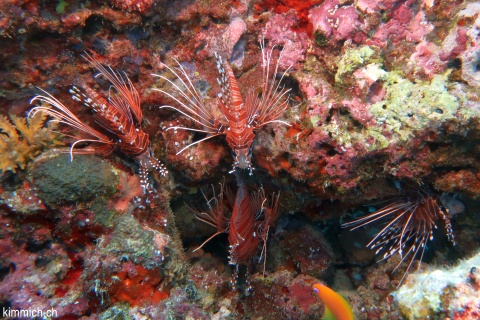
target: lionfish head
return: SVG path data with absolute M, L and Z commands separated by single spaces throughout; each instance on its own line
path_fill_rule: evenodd
M 234 167 L 237 167 L 241 169 L 248 169 L 252 170 L 251 161 L 251 152 L 250 148 L 235 148 L 234 153 Z

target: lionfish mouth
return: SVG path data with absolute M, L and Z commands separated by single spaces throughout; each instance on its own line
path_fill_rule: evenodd
M 241 169 L 252 169 L 251 162 L 251 153 L 249 148 L 244 148 L 246 149 L 239 149 L 235 150 L 234 155 L 234 159 L 235 159 L 234 163 L 234 167 L 237 167 Z

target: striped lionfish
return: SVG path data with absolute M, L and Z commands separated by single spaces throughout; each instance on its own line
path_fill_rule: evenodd
M 200 249 L 209 241 L 216 236 L 222 233 L 228 233 L 229 249 L 229 264 L 235 266 L 234 279 L 238 276 L 239 265 L 245 265 L 249 267 L 261 244 L 261 252 L 259 260 L 264 260 L 264 271 L 265 273 L 266 252 L 266 244 L 270 227 L 272 227 L 279 216 L 279 202 L 280 194 L 272 195 L 270 202 L 265 195 L 263 188 L 258 192 L 251 194 L 248 192 L 245 181 L 241 177 L 239 172 L 235 172 L 237 183 L 237 191 L 235 196 L 231 193 L 229 189 L 225 189 L 221 182 L 219 194 L 214 194 L 213 198 L 209 199 L 204 195 L 208 208 L 206 211 L 191 209 L 195 214 L 197 219 L 215 228 L 216 232 L 200 245 L 196 250 Z M 230 217 L 227 217 L 227 207 L 231 209 Z M 231 283 L 235 289 L 235 280 Z M 225 197 L 228 203 L 228 207 L 225 201 Z
M 73 154 L 96 154 L 108 156 L 115 150 L 119 150 L 125 154 L 133 157 L 139 162 L 142 187 L 145 193 L 149 187 L 147 173 L 151 168 L 156 169 L 164 176 L 168 173 L 166 167 L 154 157 L 150 145 L 149 135 L 142 130 L 141 126 L 143 118 L 139 95 L 133 84 L 125 73 L 117 72 L 110 67 L 105 67 L 89 54 L 82 56 L 105 77 L 111 84 L 114 90 L 110 90 L 107 100 L 83 82 L 81 87 L 73 86 L 70 90 L 72 99 L 81 103 L 92 111 L 96 122 L 102 129 L 97 130 L 82 121 L 61 102 L 45 90 L 40 89 L 44 94 L 35 96 L 31 102 L 38 101 L 48 104 L 34 107 L 29 111 L 29 116 L 33 116 L 38 112 L 43 112 L 52 117 L 54 121 L 65 124 L 80 131 L 83 137 L 70 136 L 77 140 L 70 146 L 71 161 L 73 161 Z M 75 146 L 88 142 L 88 146 L 81 148 Z
M 381 219 L 390 218 L 389 222 L 385 225 L 366 246 L 371 249 L 376 249 L 376 254 L 384 252 L 382 260 L 385 260 L 398 253 L 401 259 L 393 271 L 397 270 L 401 263 L 411 255 L 407 268 L 400 282 L 401 283 L 410 269 L 415 258 L 420 254 L 419 260 L 422 260 L 428 242 L 433 239 L 433 230 L 437 228 L 437 224 L 438 220 L 443 220 L 449 241 L 455 246 L 455 243 L 452 226 L 450 221 L 448 209 L 442 205 L 441 200 L 425 191 L 420 189 L 403 196 L 395 199 L 385 206 L 375 212 L 342 225 L 343 228 L 350 228 L 353 230 L 367 225 Z
M 167 65 L 163 64 L 178 80 L 179 84 L 161 75 L 152 74 L 170 83 L 177 95 L 175 95 L 161 89 L 154 89 L 173 99 L 180 106 L 176 107 L 167 105 L 159 107 L 174 109 L 203 127 L 199 129 L 175 126 L 167 129 L 180 129 L 208 133 L 207 137 L 192 143 L 178 151 L 177 155 L 193 145 L 217 136 L 225 135 L 228 143 L 233 150 L 234 154 L 233 168 L 249 169 L 251 175 L 253 168 L 251 162 L 251 146 L 255 136 L 253 132 L 268 123 L 279 122 L 289 126 L 289 124 L 278 119 L 288 106 L 288 90 L 283 88 L 280 84 L 290 68 L 283 72 L 279 81 L 275 84 L 275 76 L 279 71 L 279 62 L 281 58 L 282 51 L 271 73 L 273 49 L 267 51 L 261 41 L 263 79 L 261 90 L 262 96 L 258 97 L 254 89 L 250 89 L 244 102 L 242 98 L 236 78 L 229 64 L 223 62 L 222 57 L 215 52 L 217 68 L 221 76 L 217 80 L 222 90 L 218 95 L 218 104 L 216 108 L 206 105 L 182 65 L 175 59 L 178 66 L 177 71 Z M 221 117 L 215 117 L 219 110 Z

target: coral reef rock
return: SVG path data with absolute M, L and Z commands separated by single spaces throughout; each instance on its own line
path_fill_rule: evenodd
M 430 267 L 429 270 L 412 274 L 408 276 L 405 282 L 397 291 L 393 293 L 394 301 L 398 304 L 403 315 L 408 319 L 424 319 L 432 317 L 439 314 L 443 314 L 452 319 L 474 319 L 480 317 L 480 254 L 477 254 L 471 258 L 462 261 L 455 267 L 434 269 Z

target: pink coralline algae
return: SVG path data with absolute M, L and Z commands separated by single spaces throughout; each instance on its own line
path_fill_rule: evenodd
M 289 67 L 294 67 L 300 62 L 305 60 L 305 55 L 308 48 L 308 39 L 306 33 L 293 31 L 292 28 L 300 22 L 291 13 L 283 15 L 277 14 L 270 18 L 263 31 L 264 38 L 270 41 L 272 45 L 278 45 L 283 47 L 282 56 L 280 63 L 281 68 L 285 69 Z
M 311 292 L 311 284 L 326 281 L 350 303 L 357 319 L 404 319 L 412 304 L 399 307 L 392 293 L 411 281 L 419 262 L 414 260 L 403 284 L 399 283 L 410 261 L 399 263 L 415 238 L 397 244 L 403 251 L 384 260 L 367 247 L 370 240 L 383 229 L 380 225 L 342 232 L 341 224 L 371 216 L 390 200 L 406 196 L 411 187 L 429 189 L 450 220 L 457 246 L 450 246 L 441 221 L 428 243 L 420 270 L 432 271 L 479 252 L 480 221 L 476 208 L 480 207 L 480 74 L 479 70 L 480 2 L 457 0 L 255 0 L 178 0 L 173 3 L 165 0 L 0 1 L 0 118 L 25 117 L 32 107 L 29 102 L 43 87 L 91 127 L 106 127 L 105 121 L 91 110 L 71 102 L 71 86 L 85 83 L 108 100 L 119 98 L 106 80 L 80 58 L 86 52 L 112 68 L 115 76 L 129 79 L 138 92 L 138 105 L 144 121 L 135 128 L 149 135 L 151 149 L 169 168 L 170 175 L 163 179 L 158 171 L 147 177 L 152 191 L 144 195 L 137 172 L 140 164 L 115 148 L 111 157 L 73 157 L 46 145 L 35 159 L 14 172 L 1 173 L 0 182 L 0 307 L 57 309 L 59 319 L 130 319 L 321 318 L 324 307 Z M 222 181 L 233 189 L 223 193 L 225 198 L 234 198 L 238 191 L 232 173 L 232 154 L 227 140 L 211 136 L 225 131 L 225 121 L 214 127 L 220 95 L 225 96 L 234 79 L 239 83 L 235 94 L 254 102 L 269 97 L 263 88 L 270 83 L 283 95 L 282 123 L 265 123 L 261 130 L 253 130 L 251 146 L 252 175 L 245 178 L 244 200 L 254 202 L 254 228 L 230 241 L 223 231 L 242 226 L 242 215 L 230 215 L 234 206 L 227 200 L 219 213 L 229 223 L 215 225 L 220 233 L 195 252 L 215 231 L 209 225 L 199 224 L 191 210 L 205 191 L 208 200 L 203 210 L 215 203 L 206 190 L 217 190 Z M 441 304 L 428 317 L 478 318 L 478 270 L 468 266 L 462 274 L 462 285 L 448 286 L 440 294 Z M 233 269 L 226 258 L 246 241 L 256 244 L 247 251 L 254 263 L 239 263 L 237 290 L 232 290 Z M 261 185 L 267 194 L 280 193 L 276 224 L 263 223 L 270 206 L 255 193 Z M 263 80 L 262 46 L 273 53 L 268 80 Z M 222 56 L 232 81 L 223 85 L 214 55 Z M 180 113 L 158 107 L 168 104 L 179 111 L 178 99 L 185 90 L 191 90 Z M 68 128 L 61 124 L 55 130 L 66 134 L 58 142 L 71 146 Z M 422 298 L 432 294 L 430 282 L 414 291 Z M 11 141 L 7 126 L 0 128 L 0 141 Z M 77 143 L 78 148 L 92 148 L 91 140 Z M 267 111 L 249 110 L 250 120 Z M 186 111 L 197 112 L 198 118 L 188 120 Z M 256 127 L 256 122 L 247 120 L 241 125 Z M 201 99 L 206 106 L 201 110 L 195 107 Z M 273 70 L 280 53 L 280 68 Z M 199 130 L 187 133 L 180 126 Z M 46 123 L 57 120 L 48 116 Z M 415 213 L 410 219 L 420 221 Z
M 301 319 L 311 315 L 319 319 L 323 310 L 320 304 L 311 293 L 311 286 L 317 279 L 303 275 L 294 278 L 291 273 L 287 271 L 279 271 L 268 275 L 266 278 L 260 276 L 253 279 L 252 284 L 253 289 L 252 294 L 245 298 L 241 303 L 242 308 L 249 313 L 254 312 L 260 316 L 266 318 L 284 319 L 287 318 Z
M 380 10 L 390 10 L 394 8 L 397 4 L 398 3 L 403 2 L 399 0 L 358 0 L 356 3 L 357 8 L 362 12 L 371 14 L 374 13 L 378 12 Z
M 341 5 L 337 0 L 326 0 L 321 6 L 314 8 L 309 11 L 309 18 L 313 26 L 314 31 L 322 33 L 325 37 L 331 37 L 336 40 L 354 39 L 354 41 L 362 39 L 361 32 L 362 23 L 354 5 Z
M 462 79 L 466 81 L 470 85 L 474 87 L 480 88 L 480 74 L 479 70 L 480 58 L 480 44 L 475 45 L 464 52 L 459 56 L 462 62 Z
M 223 34 L 223 41 L 225 45 L 225 48 L 226 52 L 230 53 L 232 52 L 235 45 L 239 40 L 242 35 L 243 35 L 247 28 L 245 22 L 240 18 L 235 18 L 229 25 Z
M 117 212 L 124 212 L 128 209 L 130 204 L 132 200 L 143 195 L 143 189 L 141 185 L 141 182 L 139 177 L 135 175 L 130 175 L 124 172 L 122 172 L 120 176 L 119 186 L 118 187 L 119 191 L 116 195 L 115 193 L 114 206 Z
M 343 100 L 341 103 L 342 108 L 346 108 L 353 119 L 366 126 L 369 125 L 373 118 L 372 114 L 368 111 L 369 105 L 361 101 L 357 98 L 353 98 L 352 100 Z
M 29 309 L 47 310 L 53 307 L 59 317 L 66 316 L 79 316 L 88 311 L 88 301 L 75 286 L 79 279 L 78 267 L 74 253 L 69 253 L 63 248 L 54 242 L 48 224 L 28 223 L 23 223 L 23 241 L 19 242 L 13 241 L 18 235 L 16 229 L 10 226 L 9 219 L 2 216 L 2 226 L 8 226 L 1 229 L 6 236 L 0 243 L 0 251 L 2 255 L 2 275 L 0 285 L 1 298 L 11 301 L 11 309 Z
M 268 250 L 275 253 L 275 256 L 267 252 L 267 270 L 280 270 L 294 268 L 303 274 L 318 278 L 323 278 L 332 273 L 332 260 L 334 256 L 332 249 L 322 233 L 316 228 L 310 225 L 302 225 L 301 228 L 290 227 L 288 231 L 284 230 L 274 237 L 275 241 L 269 245 Z M 291 224 L 294 225 L 296 221 L 292 218 Z M 280 260 L 276 257 L 284 257 Z
M 331 86 L 328 82 L 321 78 L 313 75 L 306 74 L 304 75 L 299 75 L 299 84 L 301 91 L 305 96 L 309 100 L 314 100 L 319 103 L 323 103 L 327 99 L 329 95 L 331 90 Z
M 450 33 L 445 39 L 443 43 L 443 48 L 440 54 L 440 59 L 444 61 L 448 61 L 448 60 L 456 58 L 460 54 L 465 51 L 467 47 L 468 37 L 467 35 L 468 29 L 463 27 L 458 28 L 454 28 Z
M 408 42 L 417 42 L 425 39 L 426 35 L 430 33 L 434 27 L 430 22 L 426 21 L 425 14 L 420 10 L 416 15 L 414 11 L 406 6 L 403 5 L 396 9 L 393 13 L 392 19 L 386 23 L 382 24 L 375 33 L 372 38 L 377 46 L 385 48 L 390 40 L 394 45 L 404 40 Z
M 432 77 L 433 75 L 441 73 L 445 68 L 447 63 L 440 58 L 439 53 L 439 48 L 434 43 L 428 42 L 422 42 L 417 45 L 415 49 L 415 53 L 410 56 L 409 66 L 412 66 L 412 70 L 414 74 L 421 73 L 428 77 Z
M 228 20 L 234 10 L 242 14 L 247 9 L 244 2 L 234 2 L 215 0 L 196 1 L 192 2 L 186 0 L 182 0 L 177 2 L 175 6 L 171 5 L 167 5 L 167 8 L 163 8 L 166 12 L 166 16 L 169 21 L 173 21 L 180 24 L 185 23 L 196 23 L 198 18 L 205 22 L 209 21 L 209 17 L 216 19 L 223 19 Z
M 153 6 L 157 0 L 110 0 L 113 6 L 119 8 L 128 12 L 138 12 L 142 14 L 148 14 Z

